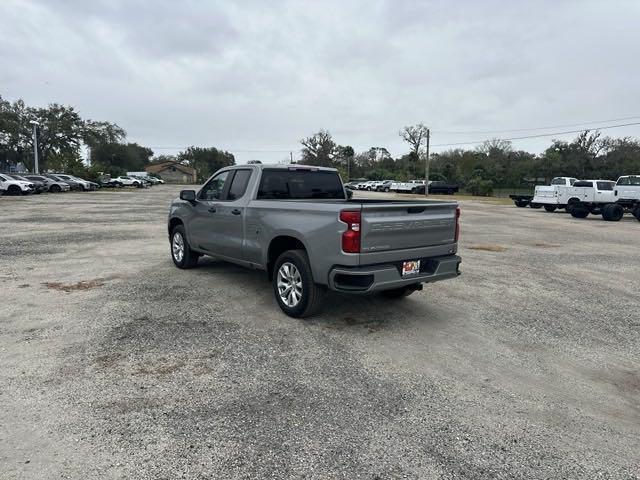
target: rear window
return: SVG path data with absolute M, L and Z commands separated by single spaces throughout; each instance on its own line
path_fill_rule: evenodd
M 596 182 L 597 184 L 597 189 L 599 190 L 603 190 L 612 191 L 615 184 L 615 182 Z
M 262 173 L 257 199 L 344 199 L 345 195 L 339 175 L 335 172 L 304 170 L 265 169 Z
M 593 187 L 593 183 L 590 181 L 578 181 L 573 184 L 574 187 Z

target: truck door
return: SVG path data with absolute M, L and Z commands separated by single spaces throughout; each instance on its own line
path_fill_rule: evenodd
M 190 243 L 194 248 L 204 250 L 211 253 L 219 253 L 220 233 L 221 228 L 218 211 L 228 188 L 232 175 L 232 171 L 227 170 L 220 173 L 211 178 L 200 191 L 196 202 L 193 207 L 193 215 L 187 226 L 187 231 Z
M 245 235 L 244 229 L 245 225 L 245 207 L 247 203 L 245 196 L 248 183 L 252 173 L 252 169 L 238 169 L 232 171 L 232 177 L 230 181 L 230 186 L 222 202 L 218 203 L 216 209 L 216 218 L 215 223 L 218 230 L 216 241 L 216 253 L 229 258 L 238 259 L 243 259 L 243 247 Z

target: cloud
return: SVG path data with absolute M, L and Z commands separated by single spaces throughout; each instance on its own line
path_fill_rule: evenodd
M 131 140 L 154 147 L 185 147 L 189 145 L 213 145 L 233 150 L 239 159 L 279 160 L 299 150 L 298 139 L 322 128 L 330 129 L 337 141 L 363 151 L 370 146 L 386 146 L 396 155 L 406 150 L 396 132 L 404 125 L 423 121 L 434 128 L 434 143 L 478 140 L 477 136 L 439 133 L 449 131 L 507 129 L 580 122 L 640 114 L 640 101 L 635 94 L 640 31 L 635 25 L 640 9 L 636 2 L 524 2 L 366 1 L 280 2 L 66 1 L 4 0 L 0 5 L 3 28 L 0 59 L 11 68 L 0 70 L 0 93 L 8 99 L 24 98 L 27 103 L 40 105 L 55 101 L 75 105 L 85 117 L 115 121 L 126 129 Z M 519 141 L 514 147 L 542 151 L 549 139 Z M 631 128 L 607 133 L 633 136 L 639 132 Z M 262 154 L 242 150 L 265 150 Z

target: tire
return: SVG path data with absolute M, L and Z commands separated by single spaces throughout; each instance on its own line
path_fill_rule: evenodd
M 21 195 L 22 193 L 22 191 L 20 187 L 16 185 L 10 185 L 6 191 L 8 195 Z
M 543 205 L 541 204 L 535 203 L 531 203 L 529 204 L 530 208 L 534 209 L 538 209 L 542 208 Z
M 547 212 L 553 212 L 555 211 L 557 207 L 552 205 L 545 205 L 544 208 Z
M 61 186 L 56 184 L 52 185 L 51 185 L 49 190 L 54 193 L 58 193 L 61 192 Z
M 384 290 L 380 292 L 381 296 L 388 299 L 400 299 L 408 296 L 412 294 L 416 289 L 411 286 L 407 286 L 403 287 L 389 290 Z
M 411 191 L 412 194 L 417 194 L 417 188 L 412 188 Z
M 391 190 L 389 188 L 385 188 L 384 191 L 384 192 L 388 192 Z
M 608 204 L 603 208 L 602 212 L 602 216 L 605 221 L 620 221 L 624 215 L 624 209 L 621 205 L 615 204 Z
M 575 205 L 571 208 L 570 213 L 574 218 L 578 218 L 582 219 L 587 217 L 590 213 L 587 209 L 577 205 Z
M 170 249 L 172 260 L 177 267 L 181 269 L 187 269 L 195 267 L 198 261 L 199 255 L 191 249 L 188 243 L 184 227 L 183 225 L 177 225 L 172 231 L 170 239 Z
M 640 221 L 640 205 L 637 205 L 632 211 L 632 215 L 639 221 Z
M 515 203 L 516 207 L 520 208 L 524 208 L 527 207 L 528 203 L 527 201 L 517 200 L 519 201 L 515 201 Z
M 325 289 L 314 282 L 307 254 L 304 250 L 289 250 L 281 254 L 276 261 L 274 266 L 272 283 L 275 297 L 282 311 L 287 315 L 294 318 L 304 318 L 309 317 L 319 312 L 324 295 Z

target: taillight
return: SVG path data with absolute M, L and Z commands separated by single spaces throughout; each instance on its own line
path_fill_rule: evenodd
M 361 236 L 360 233 L 361 213 L 359 210 L 355 211 L 351 210 L 345 210 L 340 212 L 339 220 L 347 224 L 347 230 L 342 235 L 342 250 L 346 253 L 360 253 L 360 240 Z
M 460 207 L 457 207 L 456 212 L 456 217 L 455 234 L 454 241 L 458 243 L 460 231 L 460 216 L 461 212 Z

